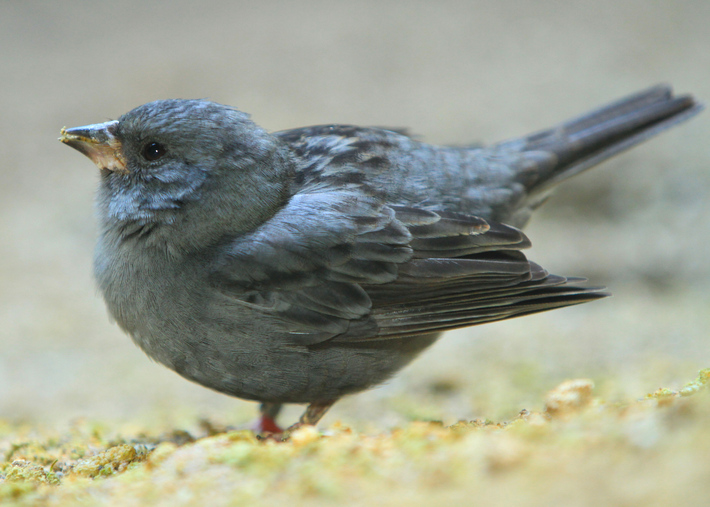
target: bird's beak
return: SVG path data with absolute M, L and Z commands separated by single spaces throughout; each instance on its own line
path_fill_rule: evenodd
M 59 140 L 64 143 L 76 149 L 88 157 L 101 169 L 115 172 L 128 173 L 122 151 L 121 142 L 115 137 L 115 132 L 118 121 L 111 121 L 103 123 L 67 129 L 62 127 Z

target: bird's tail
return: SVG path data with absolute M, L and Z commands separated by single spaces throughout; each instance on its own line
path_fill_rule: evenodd
M 538 176 L 529 190 L 535 193 L 542 192 L 563 181 L 623 151 L 628 149 L 693 116 L 702 110 L 703 106 L 688 95 L 674 96 L 670 86 L 660 85 L 627 97 L 551 128 L 516 140 L 520 150 L 535 159 L 538 152 L 547 163 L 537 164 Z

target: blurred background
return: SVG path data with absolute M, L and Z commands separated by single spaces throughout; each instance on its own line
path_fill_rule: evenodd
M 92 282 L 92 251 L 96 232 L 92 204 L 98 173 L 87 159 L 56 141 L 60 128 L 110 120 L 144 102 L 164 98 L 207 98 L 243 109 L 269 131 L 332 122 L 408 128 L 427 141 L 438 143 L 493 142 L 535 131 L 624 95 L 663 81 L 710 101 L 710 2 L 703 0 L 681 2 L 600 0 L 577 2 L 467 1 L 244 2 L 126 1 L 107 2 L 0 2 L 0 419 L 64 425 L 79 417 L 141 425 L 166 424 L 192 428 L 201 417 L 219 424 L 243 424 L 256 415 L 256 405 L 223 396 L 194 385 L 147 359 L 109 319 Z M 609 400 L 635 399 L 660 387 L 678 387 L 709 365 L 710 202 L 710 112 L 693 120 L 563 185 L 526 229 L 534 244 L 529 256 L 556 274 L 584 276 L 609 287 L 615 297 L 583 306 L 451 333 L 389 384 L 342 401 L 325 417 L 325 426 L 337 420 L 365 429 L 386 429 L 411 418 L 440 419 L 511 418 L 521 409 L 540 409 L 543 394 L 566 378 L 593 378 L 599 394 Z M 300 406 L 286 413 L 284 422 L 297 418 Z

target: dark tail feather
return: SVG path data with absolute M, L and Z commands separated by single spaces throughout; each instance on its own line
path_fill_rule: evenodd
M 543 191 L 609 158 L 642 142 L 675 125 L 688 119 L 704 108 L 689 95 L 674 97 L 670 86 L 660 85 L 628 97 L 547 130 L 533 134 L 523 139 L 522 152 L 541 152 L 554 155 L 554 163 L 543 163 L 538 165 L 539 177 L 530 190 L 535 192 Z M 531 153 L 533 159 L 538 158 Z

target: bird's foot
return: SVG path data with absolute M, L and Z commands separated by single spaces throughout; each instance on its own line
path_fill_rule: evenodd
M 276 423 L 276 419 L 281 409 L 282 405 L 277 403 L 269 403 L 265 402 L 260 405 L 260 417 L 252 426 L 252 430 L 256 433 L 258 438 L 262 439 L 266 439 L 275 437 L 279 437 L 283 434 L 284 430 Z
M 284 431 L 276 422 L 274 418 L 273 418 L 267 414 L 262 413 L 258 420 L 253 424 L 252 429 L 255 433 L 260 434 L 274 434 L 279 435 L 283 433 Z
M 286 441 L 294 431 L 305 426 L 315 426 L 336 400 L 326 400 L 328 401 L 310 403 L 297 423 L 293 424 L 284 431 L 276 423 L 274 419 L 280 409 L 280 405 L 263 403 L 261 406 L 261 415 L 259 420 L 254 427 L 254 430 L 260 440 L 269 440 Z

